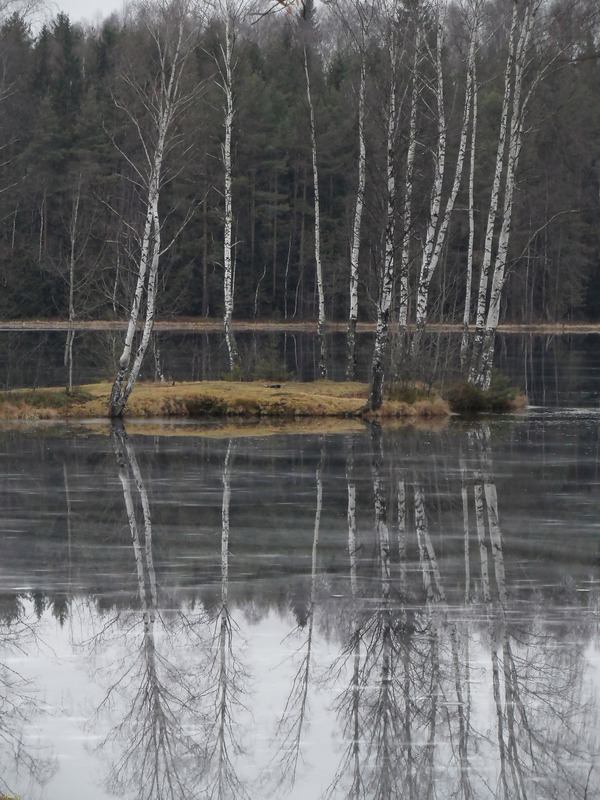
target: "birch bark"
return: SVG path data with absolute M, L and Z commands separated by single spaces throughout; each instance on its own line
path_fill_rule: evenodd
M 461 128 L 454 176 L 449 195 L 442 210 L 443 187 L 446 168 L 447 127 L 444 103 L 444 78 L 442 66 L 442 50 L 444 43 L 444 20 L 440 9 L 437 27 L 437 36 L 435 60 L 436 64 L 436 98 L 438 139 L 434 161 L 435 165 L 434 180 L 431 197 L 429 221 L 424 245 L 417 291 L 415 329 L 411 346 L 411 352 L 414 357 L 419 351 L 427 320 L 430 285 L 446 241 L 450 220 L 461 183 L 467 144 L 472 98 L 472 80 L 473 76 L 471 66 L 474 61 L 475 50 L 474 37 L 470 39 L 467 63 L 467 76 Z
M 409 132 L 404 187 L 403 227 L 399 276 L 400 289 L 399 306 L 399 335 L 405 347 L 407 341 L 409 301 L 409 282 L 408 278 L 410 259 L 410 244 L 412 236 L 412 212 L 414 173 L 417 141 L 417 114 L 419 95 L 419 83 L 418 78 L 422 39 L 422 26 L 418 15 L 415 20 L 415 48 L 412 72 L 412 85 L 409 118 Z
M 308 51 L 306 44 L 304 50 L 304 68 L 306 84 L 306 93 L 309 112 L 314 199 L 314 244 L 318 305 L 318 323 L 317 327 L 319 347 L 319 374 L 321 378 L 327 378 L 327 353 L 325 333 L 326 316 L 325 311 L 325 300 L 323 274 L 321 255 L 320 199 L 319 188 L 319 179 L 314 108 L 311 91 Z
M 532 93 L 532 87 L 523 97 L 523 84 L 525 68 L 532 37 L 535 17 L 540 5 L 539 0 L 526 0 L 522 17 L 519 3 L 514 2 L 511 21 L 508 51 L 504 82 L 504 90 L 494 177 L 491 193 L 480 278 L 476 318 L 476 328 L 469 377 L 469 381 L 485 389 L 489 388 L 496 330 L 499 320 L 501 298 L 506 276 L 506 261 L 510 236 L 516 174 L 522 141 L 525 110 Z M 502 190 L 503 194 L 500 231 L 494 251 L 496 226 Z
M 160 24 L 148 18 L 147 23 L 151 39 L 156 51 L 159 68 L 157 77 L 152 86 L 132 76 L 124 76 L 125 82 L 149 113 L 150 128 L 147 134 L 143 129 L 143 122 L 131 109 L 116 101 L 118 106 L 126 113 L 141 142 L 146 161 L 145 166 L 137 166 L 123 153 L 145 191 L 145 216 L 137 267 L 137 278 L 118 370 L 112 389 L 109 404 L 109 413 L 112 418 L 122 416 L 129 397 L 135 386 L 152 334 L 156 304 L 157 275 L 161 253 L 161 223 L 159 215 L 159 202 L 161 189 L 164 182 L 165 156 L 171 142 L 173 123 L 178 114 L 190 103 L 191 97 L 182 91 L 182 78 L 190 50 L 186 29 L 188 5 L 174 2 L 160 9 Z M 134 340 L 143 306 L 145 310 L 140 339 L 132 362 Z
M 475 160 L 477 133 L 478 94 L 475 59 L 473 59 L 472 68 L 472 114 L 469 161 L 468 204 L 469 226 L 469 235 L 467 255 L 467 267 L 465 285 L 465 296 L 463 316 L 463 328 L 460 353 L 461 369 L 466 371 L 469 342 L 469 327 L 473 277 L 475 232 L 475 203 L 474 192 Z
M 531 92 L 523 96 L 523 82 L 527 56 L 532 35 L 535 16 L 540 4 L 537 1 L 531 0 L 525 7 L 524 17 L 521 23 L 514 62 L 513 94 L 505 179 L 501 229 L 499 235 L 485 323 L 485 333 L 483 339 L 479 364 L 477 368 L 476 382 L 482 389 L 489 389 L 494 352 L 495 336 L 500 316 L 500 303 L 506 278 L 506 265 L 511 228 L 516 176 L 522 143 L 524 116 Z
M 379 277 L 379 282 L 375 339 L 371 368 L 370 390 L 366 408 L 370 410 L 377 410 L 382 406 L 385 374 L 385 363 L 389 342 L 389 326 L 393 288 L 395 245 L 396 184 L 395 163 L 395 150 L 398 119 L 396 100 L 396 76 L 398 59 L 397 42 L 394 33 L 390 40 L 390 85 L 389 89 L 386 130 L 386 178 L 387 182 L 386 201 L 386 224 L 384 244 L 384 256 Z
M 366 152 L 364 126 L 366 83 L 366 66 L 364 49 L 361 48 L 360 78 L 358 100 L 358 139 L 359 147 L 358 170 L 358 182 L 352 234 L 352 241 L 350 259 L 350 276 L 349 291 L 350 297 L 347 336 L 347 357 L 346 376 L 347 380 L 353 380 L 355 376 L 356 362 L 356 328 L 358 317 L 358 277 L 361 225 L 364 206 L 364 201 L 366 177 Z
M 232 372 L 239 370 L 241 364 L 232 324 L 234 303 L 235 273 L 234 247 L 232 238 L 233 222 L 232 178 L 232 143 L 234 111 L 233 77 L 234 67 L 235 15 L 231 2 L 227 1 L 223 4 L 224 26 L 224 43 L 220 48 L 220 57 L 219 69 L 221 78 L 220 86 L 224 94 L 224 140 L 222 146 L 222 157 L 224 172 L 224 201 L 225 205 L 223 266 L 224 274 L 224 331 L 229 357 L 230 368 Z

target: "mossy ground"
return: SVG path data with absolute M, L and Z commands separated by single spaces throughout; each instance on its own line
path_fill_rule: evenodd
M 366 384 L 323 381 L 310 383 L 288 382 L 269 384 L 262 382 L 207 381 L 173 384 L 139 382 L 127 403 L 125 418 L 273 417 L 280 418 L 333 417 L 436 418 L 449 416 L 449 408 L 446 401 L 438 397 L 410 402 L 388 399 L 377 413 L 363 414 L 368 388 Z M 0 392 L 0 419 L 84 419 L 107 418 L 111 385 L 107 383 L 83 386 L 71 394 L 56 388 Z

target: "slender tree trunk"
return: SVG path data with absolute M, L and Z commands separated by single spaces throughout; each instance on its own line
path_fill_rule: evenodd
M 123 415 L 126 404 L 137 380 L 153 325 L 155 296 L 154 287 L 158 266 L 160 241 L 159 232 L 158 205 L 160 174 L 162 163 L 162 152 L 157 153 L 155 159 L 156 171 L 149 189 L 147 212 L 139 262 L 138 277 L 123 348 L 119 363 L 119 370 L 111 391 L 110 402 L 110 417 L 119 417 Z M 144 325 L 144 334 L 148 328 L 147 335 L 141 339 L 132 368 L 130 368 L 134 339 L 137 328 L 142 302 L 146 297 L 146 317 Z
M 369 396 L 366 407 L 370 410 L 378 410 L 383 402 L 385 371 L 385 362 L 389 347 L 389 328 L 393 287 L 395 251 L 395 223 L 396 199 L 395 152 L 397 125 L 396 88 L 397 43 L 392 39 L 390 52 L 391 68 L 391 76 L 388 103 L 386 142 L 386 174 L 387 182 L 386 205 L 386 224 L 384 242 L 384 254 L 383 263 L 380 269 L 378 293 L 377 314 L 374 349 L 372 358 Z
M 413 61 L 411 100 L 410 105 L 408 146 L 407 150 L 404 193 L 403 225 L 399 277 L 400 286 L 399 309 L 399 337 L 401 341 L 401 352 L 405 349 L 407 340 L 408 326 L 410 245 L 412 236 L 412 213 L 414 173 L 417 139 L 417 115 L 419 95 L 419 84 L 418 80 L 422 33 L 421 21 L 417 13 L 415 17 L 415 49 Z
M 179 8 L 176 20 L 167 20 L 167 30 L 150 30 L 157 49 L 160 71 L 156 85 L 150 88 L 132 79 L 126 80 L 151 114 L 152 123 L 155 128 L 155 144 L 152 150 L 143 136 L 140 122 L 129 110 L 125 110 L 141 137 L 147 160 L 146 207 L 144 227 L 141 239 L 137 279 L 118 371 L 110 394 L 109 411 L 112 418 L 123 416 L 128 399 L 136 384 L 152 334 L 156 304 L 157 277 L 161 250 L 161 225 L 159 217 L 159 201 L 164 169 L 165 152 L 168 147 L 170 130 L 178 108 L 190 100 L 181 96 L 181 79 L 186 60 L 187 53 L 182 53 L 184 32 L 186 20 L 185 8 Z M 145 314 L 141 335 L 134 359 L 131 365 L 133 345 L 142 307 L 145 301 Z M 139 168 L 138 176 L 145 174 Z
M 467 68 L 467 77 L 461 129 L 454 179 L 442 214 L 442 196 L 446 162 L 447 130 L 444 105 L 444 87 L 442 65 L 443 31 L 443 20 L 439 18 L 436 54 L 436 97 L 438 117 L 438 142 L 435 160 L 435 175 L 430 207 L 430 219 L 426 236 L 417 291 L 415 332 L 413 338 L 411 351 L 414 357 L 419 351 L 427 320 L 430 282 L 439 263 L 446 240 L 450 221 L 461 182 L 467 145 L 469 121 L 471 115 L 472 81 L 473 76 L 471 66 L 474 59 L 475 46 L 473 36 L 470 41 Z
M 225 43 L 221 47 L 221 61 L 220 65 L 221 87 L 225 95 L 224 140 L 222 147 L 222 158 L 224 170 L 224 198 L 225 206 L 224 229 L 224 253 L 223 257 L 224 279 L 224 330 L 229 356 L 230 369 L 233 373 L 241 367 L 240 360 L 232 324 L 235 282 L 232 232 L 233 224 L 232 183 L 232 141 L 234 110 L 233 79 L 234 20 L 230 3 L 226 3 L 225 13 Z
M 478 103 L 478 90 L 476 74 L 476 63 L 474 57 L 472 63 L 472 120 L 471 127 L 469 173 L 468 200 L 469 234 L 467 257 L 467 267 L 465 285 L 465 295 L 463 317 L 463 327 L 460 352 L 461 368 L 464 374 L 467 367 L 469 340 L 469 326 L 473 276 L 475 231 L 475 208 L 474 185 Z
M 69 225 L 69 245 L 68 278 L 69 291 L 68 324 L 64 355 L 64 364 L 67 369 L 67 393 L 71 394 L 73 389 L 73 346 L 75 335 L 73 327 L 75 319 L 74 294 L 75 282 L 76 252 L 78 229 L 79 208 L 81 193 L 81 177 L 80 175 L 74 198 Z
M 471 358 L 469 381 L 487 390 L 490 382 L 495 336 L 500 314 L 500 302 L 505 281 L 505 272 L 510 233 L 516 173 L 521 148 L 525 108 L 531 95 L 531 91 L 523 98 L 523 82 L 526 58 L 531 40 L 533 25 L 538 6 L 537 0 L 525 3 L 522 19 L 519 14 L 520 6 L 516 1 L 513 5 L 507 60 L 504 81 L 504 91 L 494 177 L 490 200 L 478 297 L 475 338 Z M 494 237 L 502 187 L 504 192 L 500 230 L 494 257 Z
M 517 168 L 522 144 L 523 127 L 525 108 L 530 95 L 522 100 L 523 83 L 526 55 L 530 42 L 537 5 L 534 0 L 526 5 L 524 18 L 521 25 L 514 63 L 514 76 L 512 105 L 506 169 L 504 184 L 504 199 L 502 213 L 502 220 L 492 278 L 480 359 L 475 383 L 484 389 L 489 389 L 494 353 L 495 336 L 500 316 L 500 303 L 506 278 L 506 266 L 510 237 Z
M 356 328 L 358 317 L 359 254 L 360 248 L 361 226 L 364 202 L 366 175 L 366 152 L 364 126 L 366 82 L 366 73 L 365 54 L 361 50 L 360 79 L 358 101 L 358 138 L 359 148 L 358 171 L 358 182 L 352 236 L 352 240 L 350 260 L 350 280 L 349 291 L 350 295 L 348 327 L 347 332 L 347 353 L 346 380 L 353 380 L 355 376 L 356 362 Z
M 320 378 L 327 378 L 328 373 L 327 366 L 327 354 L 325 330 L 326 321 L 324 285 L 321 254 L 320 202 L 315 122 L 314 107 L 312 100 L 307 46 L 304 46 L 304 65 L 307 101 L 309 111 L 314 199 L 314 245 L 316 269 L 316 275 L 318 302 L 318 312 L 319 374 Z

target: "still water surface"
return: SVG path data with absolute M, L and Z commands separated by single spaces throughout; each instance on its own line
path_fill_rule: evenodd
M 494 366 L 528 396 L 532 404 L 547 407 L 579 406 L 584 405 L 600 408 L 600 349 L 597 335 L 534 335 L 498 334 Z M 0 328 L 0 390 L 22 387 L 65 386 L 67 372 L 64 363 L 65 331 L 5 331 Z M 188 332 L 162 331 L 154 336 L 153 349 L 143 366 L 141 377 L 145 380 L 155 380 L 155 355 L 166 379 L 178 381 L 215 380 L 229 373 L 228 353 L 222 333 L 201 334 Z M 307 381 L 314 380 L 319 373 L 320 352 L 314 333 L 297 333 L 240 332 L 237 339 L 243 365 L 249 375 L 261 379 L 280 381 L 287 377 Z M 122 346 L 122 333 L 113 331 L 78 331 L 74 346 L 74 384 L 79 385 L 113 379 Z M 458 377 L 460 334 L 426 334 L 419 366 L 424 380 L 436 383 Z M 346 337 L 342 332 L 328 335 L 328 373 L 332 380 L 344 380 Z M 361 333 L 357 337 L 357 380 L 368 381 L 373 342 L 372 334 Z
M 125 798 L 370 798 L 528 798 L 592 798 L 600 796 L 600 635 L 599 412 L 590 407 L 531 410 L 524 415 L 467 422 L 453 419 L 438 429 L 356 427 L 342 433 L 296 434 L 286 429 L 269 436 L 226 435 L 214 427 L 189 425 L 76 428 L 52 425 L 0 430 L 0 738 L 0 790 L 34 800 Z

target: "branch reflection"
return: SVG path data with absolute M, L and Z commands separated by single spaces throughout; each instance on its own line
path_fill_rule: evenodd
M 116 613 L 112 620 L 104 620 L 102 630 L 90 643 L 98 656 L 107 639 L 112 653 L 120 646 L 122 657 L 106 664 L 100 677 L 109 679 L 105 698 L 98 711 L 110 717 L 111 728 L 99 747 L 111 766 L 105 782 L 107 790 L 118 795 L 135 790 L 135 796 L 141 800 L 153 798 L 192 798 L 201 796 L 196 786 L 206 762 L 205 740 L 197 731 L 204 731 L 207 722 L 198 707 L 194 670 L 176 659 L 190 634 L 190 626 L 178 624 L 176 618 L 167 619 L 159 607 L 157 582 L 154 566 L 151 511 L 148 496 L 134 449 L 122 425 L 116 424 L 112 428 L 112 436 L 131 538 L 136 571 L 138 608 L 124 614 Z
M 207 733 L 207 777 L 206 796 L 210 798 L 244 798 L 249 796 L 245 786 L 238 776 L 235 759 L 242 751 L 242 735 L 243 727 L 237 717 L 244 712 L 243 697 L 248 676 L 236 653 L 235 640 L 241 632 L 232 617 L 229 602 L 229 555 L 231 480 L 234 445 L 229 441 L 222 472 L 223 482 L 220 569 L 220 600 L 216 614 L 214 634 L 211 644 L 212 658 L 204 695 L 209 700 L 212 713 Z
M 56 759 L 51 753 L 51 747 L 33 742 L 28 730 L 35 719 L 45 712 L 44 703 L 40 699 L 40 687 L 17 669 L 19 661 L 28 651 L 42 647 L 39 638 L 39 621 L 32 598 L 14 593 L 0 592 L 0 790 L 1 796 L 13 794 L 24 789 L 42 791 L 59 768 Z
M 376 580 L 358 574 L 354 448 L 347 442 L 349 612 L 348 636 L 330 672 L 332 682 L 342 674 L 348 680 L 334 704 L 346 745 L 326 795 L 331 798 L 382 798 L 405 797 L 417 800 L 436 797 L 485 798 L 587 798 L 598 789 L 598 718 L 593 685 L 585 678 L 587 637 L 555 637 L 544 619 L 543 599 L 525 616 L 508 583 L 497 489 L 493 476 L 490 429 L 484 423 L 471 429 L 460 464 L 460 511 L 455 528 L 462 531 L 464 572 L 462 600 L 453 585 L 451 602 L 444 582 L 456 582 L 456 568 L 446 577 L 430 529 L 427 488 L 417 473 L 409 486 L 405 466 L 384 458 L 381 433 L 374 427 L 371 444 Z M 480 564 L 479 581 L 471 567 L 470 503 L 475 519 Z M 387 509 L 394 490 L 396 494 L 398 548 L 393 550 Z M 390 480 L 383 481 L 383 464 L 390 470 Z M 438 476 L 429 474 L 427 480 L 435 488 Z M 415 581 L 417 564 L 422 581 Z
M 195 564 L 187 594 L 165 583 L 158 543 L 161 506 L 150 508 L 162 484 L 141 469 L 132 441 L 118 424 L 111 431 L 128 537 L 127 553 L 135 579 L 135 596 L 89 608 L 94 632 L 87 643 L 97 682 L 106 690 L 94 724 L 104 733 L 98 751 L 106 765 L 105 791 L 140 798 L 259 798 L 308 795 L 336 800 L 432 800 L 439 797 L 467 800 L 586 800 L 600 791 L 597 679 L 590 674 L 590 650 L 597 637 L 592 610 L 571 614 L 577 591 L 565 583 L 564 619 L 548 588 L 526 575 L 515 553 L 519 541 L 507 526 L 503 483 L 494 470 L 493 429 L 480 422 L 453 433 L 459 445 L 449 456 L 444 442 L 430 434 L 391 436 L 375 424 L 367 434 L 312 438 L 295 452 L 292 445 L 273 444 L 273 475 L 298 452 L 301 468 L 295 473 L 303 504 L 285 488 L 266 489 L 261 508 L 278 524 L 249 538 L 245 524 L 253 518 L 242 491 L 256 493 L 257 448 L 232 439 L 203 445 L 201 471 L 189 473 L 190 515 L 198 531 L 204 504 L 212 501 L 207 550 L 181 552 Z M 266 555 L 281 571 L 281 578 L 254 581 L 253 567 Z M 336 739 L 316 766 L 311 758 L 331 728 Z M 76 484 L 64 480 L 70 504 L 76 501 Z M 257 718 L 268 723 L 250 740 L 249 732 Z M 273 653 L 258 653 L 259 642 L 267 642 Z M 272 702 L 272 709 L 257 708 L 258 698 Z M 253 603 L 269 613 L 248 613 Z

